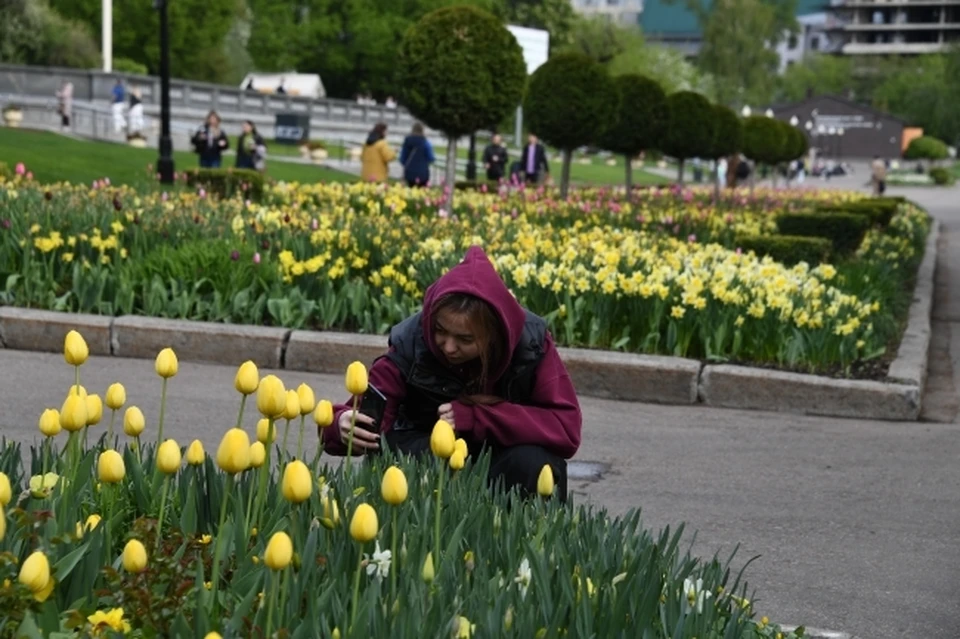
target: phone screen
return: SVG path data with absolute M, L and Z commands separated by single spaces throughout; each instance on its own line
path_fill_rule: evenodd
M 362 398 L 358 406 L 359 412 L 372 418 L 374 422 L 372 425 L 362 424 L 358 421 L 357 426 L 372 432 L 380 432 L 381 422 L 386 405 L 386 398 L 377 388 L 372 385 L 368 385 L 368 389 Z

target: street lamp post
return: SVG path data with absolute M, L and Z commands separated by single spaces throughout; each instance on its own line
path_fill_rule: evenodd
M 167 6 L 169 0 L 154 0 L 154 7 L 159 11 L 160 31 L 160 65 L 161 87 L 161 133 L 159 141 L 159 157 L 157 167 L 161 184 L 174 184 L 175 167 L 172 152 L 172 142 L 170 130 L 170 107 L 169 26 Z

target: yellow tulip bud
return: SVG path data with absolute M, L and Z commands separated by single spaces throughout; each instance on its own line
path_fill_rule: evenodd
M 250 450 L 250 468 L 258 468 L 262 467 L 266 459 L 266 449 L 263 443 L 259 441 L 252 443 Z
M 325 428 L 331 425 L 334 419 L 333 408 L 332 403 L 327 400 L 322 400 L 317 403 L 313 416 L 316 423 L 320 428 Z
M 297 393 L 299 398 L 300 414 L 304 416 L 311 414 L 316 406 L 316 401 L 314 393 L 310 386 L 303 382 L 297 389 Z
M 549 464 L 545 464 L 540 472 L 537 483 L 537 491 L 539 495 L 546 497 L 552 496 L 555 487 L 553 471 Z
M 200 465 L 204 463 L 205 459 L 205 452 L 202 443 L 198 440 L 194 440 L 188 448 L 186 455 L 188 464 L 193 465 Z
M 273 443 L 276 439 L 277 434 L 275 425 L 270 425 L 270 419 L 266 418 L 261 418 L 257 424 L 257 440 L 266 445 Z
M 341 639 L 341 635 L 339 627 L 335 627 L 332 633 L 331 638 L 332 639 Z
M 217 464 L 225 473 L 234 474 L 245 471 L 250 466 L 250 441 L 246 432 L 238 428 L 232 428 L 227 431 L 222 439 L 217 452 Z
M 62 429 L 60 422 L 60 415 L 58 409 L 46 409 L 42 414 L 39 420 L 39 429 L 42 434 L 47 437 L 53 437 L 60 433 Z
M 257 406 L 260 413 L 264 416 L 270 418 L 277 418 L 283 415 L 286 407 L 287 401 L 286 391 L 282 382 L 279 378 L 273 375 L 268 375 L 260 380 L 257 392 Z
M 260 381 L 258 368 L 254 362 L 248 360 L 241 365 L 238 370 L 235 379 L 235 387 L 237 391 L 245 395 L 249 395 L 256 392 Z
M 50 577 L 48 580 L 46 585 L 38 592 L 34 594 L 34 599 L 39 602 L 43 602 L 47 600 L 52 593 L 56 583 L 54 578 Z
M 145 547 L 139 540 L 131 539 L 125 546 L 122 555 L 122 564 L 124 569 L 130 573 L 137 573 L 142 572 L 146 568 L 148 561 L 147 553 Z
M 457 621 L 457 630 L 456 639 L 471 639 L 472 636 L 475 629 L 475 624 L 470 623 L 469 619 L 463 616 L 458 616 Z
M 12 490 L 9 478 L 4 472 L 0 472 L 0 507 L 6 507 L 12 499 Z
M 67 333 L 64 342 L 64 357 L 67 363 L 72 366 L 80 366 L 84 364 L 88 358 L 89 354 L 88 346 L 86 342 L 79 332 L 72 330 Z
M 368 542 L 376 538 L 379 526 L 376 511 L 368 504 L 362 503 L 357 506 L 350 523 L 350 533 L 352 538 L 356 541 L 362 543 Z
M 92 426 L 97 424 L 102 420 L 103 406 L 101 398 L 96 394 L 89 394 L 86 399 L 86 405 L 87 415 L 86 426 Z
M 157 467 L 162 473 L 170 475 L 176 474 L 180 467 L 182 461 L 180 448 L 176 441 L 172 439 L 167 439 L 157 448 L 156 461 Z
M 125 412 L 124 417 L 123 428 L 126 435 L 130 437 L 137 437 L 142 433 L 145 427 L 145 419 L 141 410 L 135 406 L 130 406 Z
M 125 473 L 125 466 L 122 456 L 115 450 L 108 449 L 101 453 L 98 460 L 98 477 L 101 482 L 112 484 L 118 483 L 123 480 Z
M 292 420 L 300 415 L 300 399 L 297 390 L 286 390 L 286 401 L 283 416 L 288 420 Z
M 18 578 L 19 582 L 26 586 L 29 590 L 35 594 L 41 592 L 47 585 L 50 580 L 50 566 L 47 556 L 41 551 L 35 551 L 25 560 L 21 567 Z
M 60 424 L 62 428 L 70 432 L 77 432 L 87 425 L 87 410 L 85 398 L 75 394 L 70 394 L 66 399 L 60 411 Z
M 320 523 L 329 530 L 331 530 L 339 524 L 340 520 L 338 504 L 336 500 L 329 497 L 323 497 L 321 501 L 323 513 Z
M 469 456 L 469 452 L 468 447 L 466 441 L 462 438 L 457 438 L 455 441 L 454 452 L 461 452 L 465 460 Z
M 118 410 L 126 403 L 126 395 L 124 386 L 120 383 L 114 383 L 109 386 L 106 393 L 105 400 L 106 405 L 112 410 Z
M 219 632 L 211 631 L 205 635 L 204 639 L 222 639 L 222 637 Z
M 449 465 L 452 470 L 457 471 L 461 470 L 465 464 L 465 458 L 462 452 L 456 449 L 449 459 Z
M 155 360 L 155 370 L 158 375 L 163 378 L 172 378 L 178 373 L 178 360 L 176 355 L 172 349 L 168 347 L 160 351 Z
M 349 365 L 346 372 L 345 383 L 346 389 L 351 395 L 358 396 L 362 395 L 367 391 L 368 385 L 368 376 L 366 368 L 363 363 L 356 361 Z
M 91 514 L 85 522 L 84 527 L 85 531 L 91 531 L 95 529 L 99 524 L 102 520 L 101 516 L 97 514 Z
M 432 583 L 435 577 L 435 573 L 434 564 L 431 552 L 428 552 L 422 569 L 422 580 L 428 584 Z
M 391 466 L 385 471 L 381 485 L 381 493 L 383 498 L 388 504 L 396 506 L 401 504 L 407 499 L 408 493 L 408 484 L 405 476 L 401 469 L 395 466 Z
M 447 421 L 443 420 L 438 420 L 433 429 L 430 440 L 430 446 L 434 455 L 441 458 L 446 459 L 450 458 L 454 451 L 455 445 L 455 437 L 453 429 Z
M 292 560 L 293 556 L 293 547 L 291 539 L 287 533 L 281 531 L 274 534 L 270 539 L 265 550 L 264 563 L 272 570 L 279 571 L 288 567 Z
M 313 490 L 311 473 L 305 463 L 299 460 L 294 460 L 287 464 L 283 474 L 282 483 L 282 493 L 285 499 L 293 503 L 299 504 L 308 499 Z
M 67 395 L 78 395 L 85 400 L 88 394 L 84 386 L 80 385 L 71 385 Z

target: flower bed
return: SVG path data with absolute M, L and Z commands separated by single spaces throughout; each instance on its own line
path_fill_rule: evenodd
M 803 237 L 805 254 L 859 246 L 854 255 L 838 254 L 832 264 L 786 265 L 738 249 L 775 234 L 783 213 L 846 207 L 860 196 L 822 192 L 733 192 L 714 204 L 709 192 L 648 190 L 629 205 L 614 191 L 583 190 L 564 203 L 541 191 L 460 193 L 454 211 L 444 210 L 440 193 L 363 185 L 279 185 L 266 190 L 261 205 L 238 199 L 213 201 L 203 193 L 137 193 L 123 188 L 42 186 L 18 179 L 0 188 L 0 206 L 6 211 L 0 235 L 0 303 L 102 314 L 128 314 L 381 333 L 417 309 L 425 288 L 460 258 L 468 245 L 482 244 L 522 303 L 545 318 L 561 344 L 775 365 L 800 370 L 852 373 L 856 363 L 883 357 L 897 341 L 929 223 L 925 212 L 903 203 L 887 226 L 877 223 L 866 232 L 821 244 Z M 805 233 L 818 233 L 817 214 L 791 217 Z M 777 236 L 773 249 L 793 240 Z
M 803 636 L 802 628 L 788 634 L 754 614 L 745 582 L 724 560 L 699 560 L 681 550 L 682 527 L 655 535 L 643 528 L 637 510 L 611 520 L 602 510 L 558 504 L 548 466 L 541 472 L 537 497 L 525 501 L 486 490 L 486 459 L 469 459 L 447 424 L 437 423 L 431 445 L 436 457 L 420 462 L 377 457 L 332 469 L 323 464 L 320 451 L 310 459 L 299 445 L 305 421 L 326 428 L 334 418 L 329 402 L 316 402 L 308 386 L 289 392 L 275 376 L 262 378 L 250 362 L 239 368 L 235 385 L 242 395 L 237 425 L 243 427 L 248 395 L 262 415 L 254 441 L 242 428 L 227 429 L 215 457 L 207 456 L 198 440 L 184 448 L 162 435 L 165 405 L 177 402 L 177 356 L 167 348 L 156 359 L 161 406 L 155 433 L 118 383 L 100 397 L 80 388 L 87 349 L 78 333 L 66 339 L 63 380 L 67 395 L 61 408 L 44 411 L 38 424 L 45 441 L 24 456 L 18 445 L 5 444 L 0 461 L 0 636 L 45 637 L 131 636 L 136 637 L 503 637 L 624 636 L 794 639 Z M 366 386 L 366 371 L 357 363 L 347 372 L 347 388 L 354 393 Z

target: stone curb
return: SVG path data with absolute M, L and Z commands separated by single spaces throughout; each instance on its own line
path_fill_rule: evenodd
M 87 342 L 90 354 L 95 355 L 111 355 L 111 329 L 113 318 L 101 316 L 74 314 L 50 311 L 0 306 L 0 340 L 6 348 L 20 350 L 50 352 L 63 352 L 65 334 L 74 329 L 81 332 Z
M 579 394 L 599 398 L 652 403 L 688 405 L 697 403 L 698 383 L 701 366 L 699 361 L 673 357 L 629 354 L 620 352 L 569 348 L 558 348 L 559 353 Z

